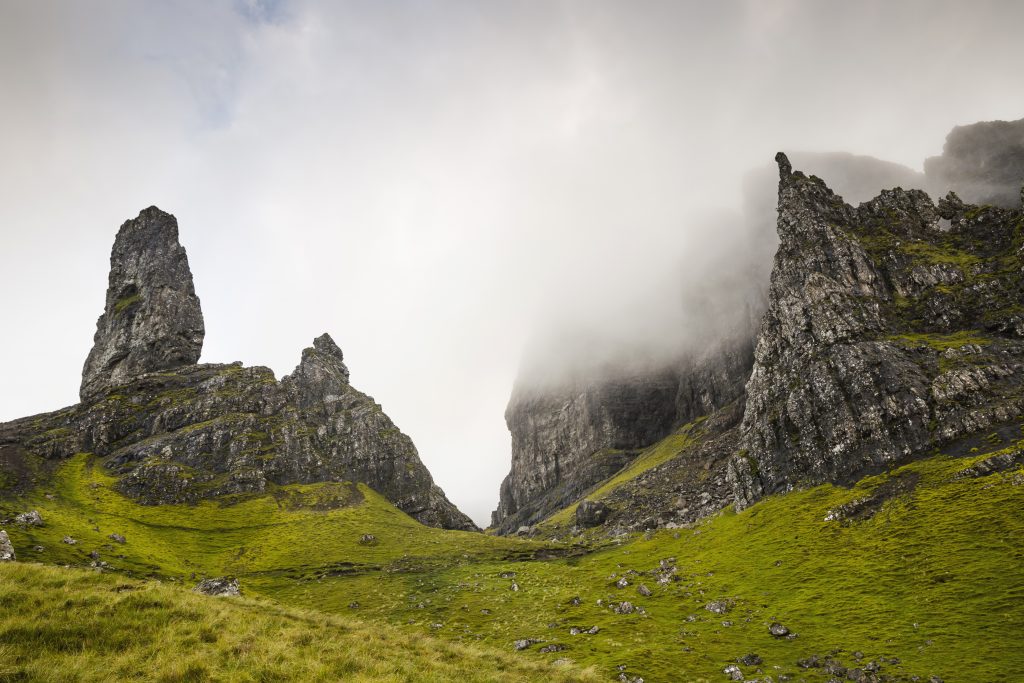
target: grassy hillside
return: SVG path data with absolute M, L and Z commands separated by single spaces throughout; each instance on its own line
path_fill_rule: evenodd
M 440 641 L 380 625 L 368 625 L 348 618 L 281 606 L 273 602 L 241 598 L 212 598 L 153 581 L 145 582 L 85 570 L 57 568 L 34 564 L 13 563 L 0 566 L 0 681 L 101 681 L 122 680 L 171 681 L 438 681 L 587 681 L 597 677 L 521 660 L 507 654 Z
M 879 663 L 882 673 L 904 680 L 935 675 L 949 681 L 1012 681 L 1024 667 L 1024 655 L 1014 644 L 1024 628 L 1024 471 L 1018 469 L 979 478 L 958 478 L 957 473 L 1000 448 L 1019 448 L 1021 433 L 1016 427 L 959 449 L 963 457 L 936 456 L 863 480 L 850 489 L 828 485 L 769 498 L 741 513 L 726 512 L 691 528 L 599 541 L 587 547 L 436 530 L 418 525 L 367 488 L 336 484 L 290 487 L 232 505 L 139 507 L 110 489 L 111 480 L 84 455 L 62 466 L 50 487 L 6 507 L 5 513 L 39 508 L 47 524 L 40 529 L 6 526 L 21 559 L 86 565 L 93 549 L 116 570 L 189 581 L 192 575 L 237 574 L 247 595 L 262 595 L 280 604 L 390 623 L 408 638 L 428 637 L 502 651 L 515 662 L 545 664 L 566 658 L 581 666 L 596 666 L 602 681 L 618 676 L 618 666 L 648 682 L 726 680 L 722 669 L 747 654 L 757 654 L 762 664 L 739 665 L 747 677 L 790 675 L 793 680 L 826 681 L 834 676 L 823 667 L 801 668 L 798 659 L 833 656 L 849 669 Z M 777 620 L 798 635 L 793 639 L 772 637 L 768 629 Z M 516 680 L 552 680 L 549 673 L 509 674 Z M 841 505 L 853 503 L 847 519 L 827 520 Z M 512 647 L 519 638 L 541 641 L 518 653 Z M 126 535 L 124 546 L 107 538 L 112 531 Z M 662 450 L 676 451 L 680 435 L 674 435 Z M 623 600 L 643 609 L 619 614 Z M 570 629 L 595 627 L 598 633 L 573 635 Z M 385 648 L 383 666 L 400 666 Z M 717 601 L 725 607 L 721 615 L 705 608 Z M 66 533 L 79 541 L 73 547 L 60 542 Z M 359 542 L 365 532 L 376 536 L 371 543 Z

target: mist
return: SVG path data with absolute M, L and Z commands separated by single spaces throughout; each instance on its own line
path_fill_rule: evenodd
M 460 508 L 484 525 L 509 465 L 509 440 L 502 414 L 521 367 L 549 381 L 567 366 L 630 371 L 693 352 L 746 320 L 766 282 L 774 243 L 774 152 L 845 152 L 885 159 L 919 174 L 956 124 L 1024 116 L 1016 55 L 1024 8 L 1019 2 L 517 2 L 317 2 L 313 1 L 33 3 L 0 0 L 0 282 L 2 306 L 0 421 L 76 403 L 81 371 L 103 303 L 110 248 L 119 224 L 152 204 L 177 215 L 208 331 L 202 361 L 269 365 L 279 377 L 291 371 L 314 336 L 328 331 L 344 350 L 354 386 L 370 394 L 413 440 L 438 484 Z M 880 170 L 862 185 L 889 183 Z M 809 167 L 833 186 L 846 182 Z

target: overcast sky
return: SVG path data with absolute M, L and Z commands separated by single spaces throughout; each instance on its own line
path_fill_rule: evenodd
M 600 312 L 616 328 L 615 309 L 643 309 L 672 274 L 722 242 L 712 225 L 739 209 L 743 174 L 782 150 L 849 150 L 920 168 L 956 123 L 1024 117 L 1020 40 L 1024 2 L 850 2 L 448 1 L 59 2 L 0 0 L 0 369 L 0 420 L 72 405 L 104 298 L 110 248 L 119 224 L 153 203 L 177 216 L 207 323 L 203 361 L 266 365 L 287 375 L 314 337 L 327 330 L 344 350 L 354 386 L 374 396 L 417 445 L 424 461 L 452 500 L 481 524 L 486 523 L 511 457 L 503 413 L 527 341 L 538 331 L 580 311 Z

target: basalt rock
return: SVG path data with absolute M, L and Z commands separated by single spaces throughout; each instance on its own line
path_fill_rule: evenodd
M 678 426 L 727 404 L 741 395 L 752 363 L 753 340 L 742 333 L 701 356 L 692 357 L 660 371 L 570 383 L 560 388 L 537 391 L 525 385 L 517 385 L 504 416 L 512 436 L 512 469 L 501 485 L 499 508 L 492 514 L 492 525 L 501 533 L 511 533 L 522 524 L 533 524 L 574 501 L 593 486 L 628 465 L 642 449 L 671 433 Z
M 179 244 L 176 218 L 155 207 L 150 207 L 122 225 L 115 240 L 110 259 L 111 264 L 104 312 L 98 321 L 93 347 L 85 363 L 80 393 L 82 401 L 96 397 L 111 387 L 121 385 L 144 373 L 174 369 L 196 363 L 200 356 L 205 330 L 199 299 L 196 295 L 185 249 Z
M 117 477 L 116 489 L 143 504 L 190 503 L 216 498 L 226 504 L 252 494 L 274 493 L 283 505 L 304 504 L 301 499 L 280 488 L 289 484 L 330 483 L 315 505 L 339 507 L 358 503 L 364 496 L 352 482 L 368 485 L 418 521 L 431 526 L 469 530 L 477 528 L 436 487 L 409 437 L 400 431 L 372 398 L 352 387 L 341 350 L 327 333 L 317 338 L 303 353 L 296 370 L 278 382 L 269 368 L 218 364 L 196 364 L 202 340 L 202 319 L 173 217 L 151 207 L 122 227 L 115 244 L 106 307 L 86 370 L 82 403 L 56 412 L 0 424 L 0 481 L 7 483 L 0 496 L 30 489 L 48 476 L 63 459 L 85 452 Z
M 201 580 L 193 589 L 194 592 L 215 597 L 236 597 L 241 594 L 239 582 L 236 578 L 230 577 L 219 577 Z
M 854 209 L 817 178 L 793 171 L 786 156 L 779 154 L 779 244 L 772 273 L 768 308 L 761 325 L 741 428 L 740 449 L 728 468 L 739 508 L 767 493 L 823 481 L 842 482 L 915 456 L 951 440 L 1015 418 L 1024 410 L 1021 389 L 1024 381 L 1024 269 L 1020 268 L 1024 237 L 1024 215 L 1019 211 L 967 205 L 951 194 L 936 206 L 924 191 L 891 189 Z

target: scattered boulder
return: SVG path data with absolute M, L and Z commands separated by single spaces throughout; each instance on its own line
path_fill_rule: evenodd
M 745 679 L 742 672 L 738 666 L 734 664 L 730 664 L 723 669 L 723 673 L 728 676 L 729 680 L 736 681 L 741 681 Z
M 777 622 L 773 622 L 769 627 L 769 633 L 773 636 L 777 638 L 781 638 L 786 637 L 790 635 L 790 630 L 785 626 Z
M 15 561 L 16 559 L 15 551 L 6 531 L 0 529 L 0 562 L 6 562 Z
M 716 614 L 725 614 L 731 609 L 731 605 L 729 601 L 725 600 L 718 600 L 710 602 L 705 605 L 705 609 Z
M 62 542 L 69 545 L 73 545 L 77 544 L 77 540 L 75 538 L 68 536 L 64 536 L 62 540 Z
M 112 533 L 107 537 L 117 543 L 122 544 L 126 544 L 126 539 L 123 535 L 116 533 Z
M 628 580 L 624 577 L 617 579 L 615 585 L 619 588 L 626 588 L 629 584 Z
M 591 635 L 595 635 L 600 632 L 600 626 L 595 625 L 588 629 L 584 629 L 580 627 L 571 627 L 569 631 L 570 635 L 579 635 L 584 634 Z
M 645 585 L 641 584 L 637 590 L 639 594 L 645 597 L 649 597 L 652 595 L 652 591 Z
M 361 535 L 359 542 L 360 545 L 368 546 L 377 545 L 377 540 L 375 535 L 368 533 Z
M 240 589 L 238 579 L 231 577 L 219 577 L 201 580 L 193 589 L 194 592 L 215 597 L 232 597 L 240 595 Z
M 539 652 L 544 653 L 550 653 L 559 652 L 563 651 L 567 649 L 565 645 L 559 644 L 551 644 L 540 648 Z
M 39 512 L 35 510 L 31 510 L 31 511 L 19 514 L 15 516 L 14 521 L 17 525 L 40 527 L 45 525 Z
M 610 508 L 604 502 L 584 500 L 577 505 L 576 514 L 576 524 L 581 527 L 588 528 L 599 526 L 605 522 L 610 512 Z
M 639 610 L 630 602 L 625 601 L 618 603 L 612 603 L 611 610 L 617 614 L 630 614 Z
M 520 651 L 524 650 L 542 641 L 535 639 L 521 639 L 514 641 L 513 646 L 516 651 Z
M 745 666 L 757 666 L 762 665 L 763 661 L 761 657 L 755 653 L 749 653 L 736 660 L 741 664 Z

